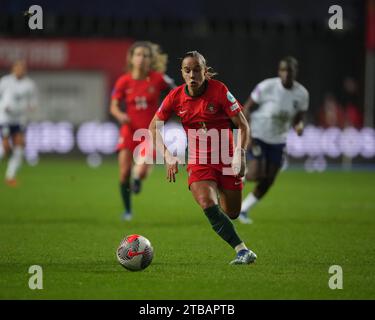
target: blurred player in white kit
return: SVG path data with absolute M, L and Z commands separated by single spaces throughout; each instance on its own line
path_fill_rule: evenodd
M 242 203 L 239 219 L 241 223 L 248 224 L 252 222 L 248 214 L 255 205 L 267 192 L 272 185 L 282 165 L 284 156 L 287 134 L 291 127 L 295 130 L 298 135 L 301 135 L 303 131 L 303 117 L 308 108 L 309 100 L 309 94 L 305 87 L 296 80 L 298 69 L 298 61 L 293 57 L 289 56 L 282 59 L 279 64 L 278 73 L 278 77 L 270 78 L 263 81 L 257 85 L 244 105 L 245 114 L 250 118 L 251 138 L 251 145 L 248 151 L 248 166 L 245 180 L 257 182 L 254 190 L 245 197 Z
M 5 156 L 10 156 L 8 162 L 5 174 L 5 183 L 9 186 L 13 187 L 17 186 L 16 175 L 22 163 L 25 145 L 25 129 L 29 111 L 35 110 L 38 102 L 36 86 L 33 80 L 27 76 L 27 68 L 25 60 L 18 60 L 13 63 L 11 73 L 0 78 L 0 135 L 2 139 L 2 145 Z

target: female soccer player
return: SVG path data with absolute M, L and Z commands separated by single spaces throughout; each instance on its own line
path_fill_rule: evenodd
M 151 120 L 157 109 L 159 102 L 161 91 L 174 87 L 173 80 L 164 74 L 166 67 L 167 59 L 167 55 L 161 53 L 159 46 L 150 42 L 143 41 L 134 43 L 129 50 L 127 56 L 127 72 L 118 79 L 113 90 L 110 111 L 112 115 L 116 118 L 121 125 L 119 141 L 117 147 L 120 178 L 120 190 L 125 210 L 123 214 L 123 220 L 130 220 L 132 217 L 131 192 L 139 193 L 141 189 L 141 181 L 147 176 L 150 166 L 145 163 L 140 163 L 139 158 L 133 172 L 133 184 L 131 189 L 130 185 L 130 181 L 133 164 L 133 153 L 135 149 L 141 142 L 133 139 L 134 132 L 138 129 L 147 129 Z M 121 101 L 125 103 L 125 110 L 121 110 L 120 103 Z M 143 156 L 141 155 L 134 155 L 135 158 Z
M 150 124 L 150 129 L 157 148 L 156 138 L 160 134 L 158 130 L 159 125 L 158 121 L 167 121 L 173 113 L 179 117 L 187 134 L 189 156 L 187 169 L 189 176 L 188 182 L 189 188 L 195 200 L 204 212 L 216 233 L 230 245 L 234 248 L 237 254 L 231 264 L 248 264 L 255 261 L 256 256 L 244 243 L 239 237 L 230 219 L 236 219 L 240 213 L 242 182 L 241 178 L 244 174 L 245 166 L 245 152 L 249 139 L 249 127 L 239 104 L 223 83 L 212 79 L 213 73 L 209 71 L 204 57 L 196 51 L 186 52 L 182 60 L 181 70 L 185 84 L 178 87 L 170 92 L 164 100 Z M 165 157 L 167 173 L 167 179 L 174 182 L 178 171 L 178 159 L 172 155 L 164 145 L 160 150 Z M 232 124 L 239 129 L 240 144 L 233 153 L 233 145 Z M 232 167 L 230 161 L 224 161 L 226 152 L 233 157 Z
M 4 76 L 0 81 L 0 135 L 2 138 L 3 148 L 5 155 L 12 153 L 9 159 L 5 175 L 5 183 L 9 186 L 13 187 L 17 186 L 16 174 L 21 166 L 24 152 L 25 142 L 24 133 L 27 120 L 27 113 L 35 109 L 38 103 L 36 86 L 33 80 L 27 76 L 27 67 L 25 61 L 18 60 L 13 63 L 11 74 Z
M 292 57 L 286 57 L 279 62 L 279 77 L 267 79 L 261 82 L 257 85 L 244 105 L 244 110 L 245 114 L 250 114 L 250 119 L 252 131 L 251 147 L 248 154 L 249 156 L 248 168 L 246 178 L 249 181 L 256 181 L 256 185 L 254 191 L 248 194 L 242 203 L 241 212 L 239 219 L 241 223 L 248 224 L 253 222 L 248 216 L 247 213 L 266 193 L 272 185 L 277 175 L 282 164 L 283 156 L 286 143 L 287 134 L 291 125 L 300 136 L 303 131 L 303 117 L 308 108 L 309 97 L 308 92 L 303 85 L 295 81 L 298 69 L 298 63 L 296 59 Z

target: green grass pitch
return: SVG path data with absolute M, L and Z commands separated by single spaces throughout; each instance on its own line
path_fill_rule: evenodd
M 252 213 L 256 224 L 248 226 L 235 224 L 240 235 L 258 255 L 257 263 L 247 266 L 229 266 L 229 261 L 234 258 L 234 251 L 213 232 L 203 213 L 194 202 L 187 188 L 185 169 L 180 170 L 176 184 L 167 183 L 163 168 L 155 168 L 144 186 L 142 194 L 133 198 L 135 215 L 133 222 L 120 221 L 121 204 L 118 189 L 116 161 L 107 159 L 102 166 L 96 169 L 88 168 L 83 159 L 42 159 L 37 167 L 24 166 L 20 173 L 21 186 L 15 189 L 0 185 L 0 299 L 375 299 L 375 223 L 374 172 L 331 172 L 310 174 L 300 171 L 287 171 L 282 173 L 271 191 Z M 122 268 L 116 260 L 115 251 L 122 237 L 138 232 L 150 239 L 155 249 L 154 262 L 143 272 L 130 272 Z M 328 286 L 329 276 L 328 270 L 331 265 L 340 265 L 343 270 L 343 290 L 331 290 Z M 32 265 L 40 265 L 43 269 L 43 290 L 30 290 L 28 268 Z M 5 164 L 3 160 L 0 164 L 0 173 L 4 174 Z M 252 184 L 246 184 L 245 191 L 251 190 Z

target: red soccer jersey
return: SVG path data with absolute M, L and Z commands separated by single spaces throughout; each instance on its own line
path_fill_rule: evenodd
M 148 128 L 149 124 L 153 117 L 158 107 L 161 91 L 166 89 L 172 85 L 170 79 L 159 72 L 151 71 L 146 79 L 140 80 L 133 79 L 130 73 L 123 74 L 116 82 L 110 98 L 125 102 L 126 113 L 127 113 L 131 120 L 130 127 L 134 130 L 141 128 Z
M 182 85 L 176 88 L 169 93 L 158 110 L 157 115 L 160 120 L 167 121 L 173 112 L 180 118 L 188 138 L 189 147 L 189 163 L 218 165 L 220 166 L 224 164 L 228 165 L 227 161 L 222 161 L 224 156 L 233 156 L 233 141 L 231 117 L 237 114 L 242 110 L 242 106 L 233 96 L 222 82 L 212 79 L 207 81 L 205 90 L 203 94 L 197 97 L 191 97 L 188 93 L 186 85 Z M 207 137 L 203 136 L 206 132 Z

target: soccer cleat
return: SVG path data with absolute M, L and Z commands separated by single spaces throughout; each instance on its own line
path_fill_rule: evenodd
M 239 216 L 238 217 L 238 221 L 239 219 L 240 223 L 245 224 L 252 224 L 253 222 L 253 220 L 247 216 L 248 215 L 244 212 L 241 212 Z
M 128 221 L 132 220 L 133 216 L 132 213 L 128 212 L 124 212 L 122 216 L 122 220 L 127 221 Z
M 238 252 L 236 258 L 232 261 L 229 263 L 232 265 L 236 265 L 249 264 L 255 262 L 257 255 L 253 252 L 252 251 L 247 249 L 243 249 Z
M 18 185 L 18 181 L 15 179 L 5 179 L 5 184 L 9 186 L 10 187 L 17 187 Z
M 132 190 L 134 194 L 137 194 L 141 192 L 142 183 L 140 179 L 134 179 L 132 186 Z

